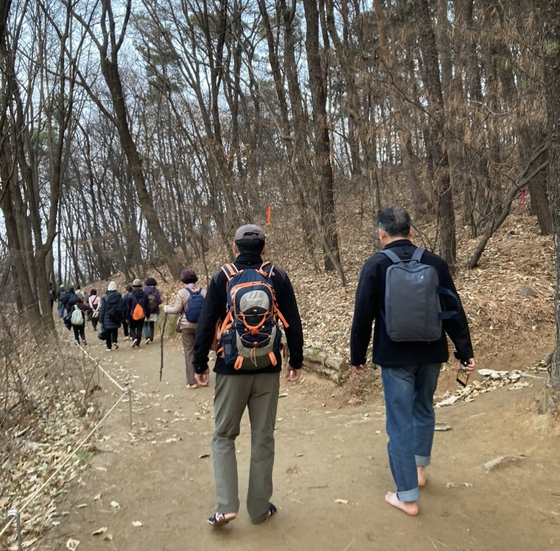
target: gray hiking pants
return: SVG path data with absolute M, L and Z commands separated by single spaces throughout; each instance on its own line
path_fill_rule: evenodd
M 251 521 L 256 524 L 265 520 L 269 510 L 269 504 L 273 489 L 272 475 L 274 460 L 274 435 L 279 389 L 279 372 L 270 374 L 240 375 L 229 375 L 217 374 L 214 402 L 215 420 L 215 431 L 211 443 L 216 484 L 217 504 L 217 513 L 237 513 L 239 509 L 238 480 L 235 438 L 240 434 L 240 423 L 246 407 L 248 408 L 251 427 L 251 455 L 247 502 L 247 508 Z

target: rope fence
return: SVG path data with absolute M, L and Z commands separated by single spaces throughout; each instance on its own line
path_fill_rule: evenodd
M 53 474 L 36 490 L 31 494 L 19 509 L 15 508 L 11 509 L 7 514 L 7 522 L 0 532 L 0 538 L 16 520 L 16 530 L 18 551 L 22 551 L 23 547 L 21 516 L 28 506 L 33 502 L 58 474 L 82 448 L 116 408 L 125 397 L 128 397 L 129 405 L 129 420 L 131 427 L 133 423 L 132 416 L 132 390 L 127 386 L 122 386 L 102 367 L 97 359 L 91 356 L 87 350 L 79 344 L 75 343 L 85 356 L 95 364 L 95 368 L 86 386 L 86 397 L 91 380 L 97 371 L 99 381 L 99 372 L 103 373 L 108 380 L 120 390 L 121 394 L 119 398 L 87 435 L 78 443 L 74 449 L 58 466 Z M 63 340 L 70 342 L 67 338 Z

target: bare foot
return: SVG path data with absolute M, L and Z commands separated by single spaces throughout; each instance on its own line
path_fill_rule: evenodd
M 418 486 L 423 488 L 426 484 L 427 480 L 425 471 L 425 467 L 417 466 Z
M 197 389 L 198 387 L 199 386 L 195 383 L 191 384 L 187 384 L 186 387 L 188 389 Z
M 419 509 L 416 501 L 410 502 L 403 502 L 398 499 L 396 493 L 388 492 L 385 497 L 386 502 L 396 508 L 401 510 L 410 516 L 414 516 L 418 515 Z
M 226 513 L 228 514 L 215 513 L 206 521 L 213 526 L 222 526 L 236 519 L 237 515 L 236 513 Z

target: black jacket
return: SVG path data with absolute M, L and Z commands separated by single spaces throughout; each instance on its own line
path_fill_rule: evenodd
M 207 291 L 202 312 L 199 319 L 195 339 L 193 363 L 195 372 L 200 374 L 206 371 L 208 367 L 208 354 L 214 338 L 217 321 L 225 318 L 227 311 L 227 278 L 220 268 L 213 276 Z M 301 368 L 303 361 L 303 335 L 301 321 L 293 288 L 287 274 L 275 266 L 271 278 L 279 309 L 289 325 L 285 332 L 290 355 L 289 365 L 296 369 Z M 271 366 L 258 370 L 235 370 L 227 366 L 222 358 L 217 358 L 214 369 L 215 373 L 230 374 L 242 374 L 269 373 L 281 371 L 281 358 L 276 366 Z M 234 263 L 238 269 L 259 268 L 263 262 L 260 255 L 245 253 L 238 255 Z
M 122 314 L 123 302 L 122 295 L 117 291 L 108 291 L 106 295 L 101 298 L 101 304 L 99 310 L 99 320 L 103 328 L 109 330 L 118 329 L 121 324 L 119 320 L 119 315 L 122 321 Z
M 366 362 L 367 349 L 371 340 L 372 324 L 375 319 L 373 354 L 373 362 L 383 367 L 395 367 L 434 363 L 442 363 L 448 360 L 448 346 L 445 334 L 449 336 L 456 348 L 456 354 L 462 361 L 474 357 L 467 320 L 461 304 L 457 316 L 443 322 L 442 338 L 433 342 L 393 342 L 387 335 L 383 318 L 386 270 L 393 263 L 384 253 L 378 252 L 366 260 L 362 269 L 356 293 L 354 314 L 351 332 L 350 348 L 352 365 L 360 365 Z M 434 266 L 438 273 L 440 285 L 450 290 L 458 296 L 448 267 L 445 261 L 427 250 L 422 257 L 422 263 Z M 416 247 L 407 238 L 389 243 L 385 248 L 393 250 L 401 259 L 411 258 Z M 457 305 L 451 298 L 444 295 L 442 299 L 444 309 L 457 311 Z

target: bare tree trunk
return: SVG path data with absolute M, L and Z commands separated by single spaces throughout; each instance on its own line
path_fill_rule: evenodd
M 420 47 L 424 64 L 427 94 L 432 126 L 432 146 L 438 201 L 437 207 L 440 238 L 439 253 L 453 271 L 456 260 L 456 248 L 455 217 L 445 134 L 444 129 L 444 120 L 445 116 L 437 47 L 430 12 L 428 0 L 415 0 L 416 20 L 418 27 Z
M 422 188 L 416 172 L 415 161 L 412 144 L 412 134 L 407 123 L 402 115 L 402 102 L 399 92 L 402 88 L 398 72 L 394 70 L 393 58 L 389 49 L 384 11 L 380 0 L 374 0 L 374 6 L 379 38 L 381 56 L 390 80 L 389 91 L 391 102 L 395 107 L 393 113 L 399 138 L 403 165 L 405 171 L 407 183 L 412 195 L 414 207 L 415 217 L 419 219 L 425 217 L 432 209 L 431 201 Z
M 546 171 L 542 171 L 529 182 L 527 186 L 529 193 L 531 213 L 536 216 L 542 235 L 550 235 L 552 232 L 552 216 L 547 193 L 547 175 Z M 519 157 L 521 166 L 525 165 L 530 162 L 535 144 L 545 141 L 546 137 L 544 130 L 539 131 L 538 124 L 536 121 L 529 124 L 523 122 L 518 126 L 519 137 L 518 141 Z M 547 152 L 543 152 L 544 161 L 546 160 Z
M 325 252 L 325 271 L 332 271 L 336 269 L 336 264 L 340 267 L 340 260 L 334 198 L 334 178 L 330 155 L 330 140 L 326 104 L 327 100 L 326 79 L 326 70 L 323 69 L 320 51 L 319 38 L 319 13 L 316 0 L 303 0 L 307 26 L 306 41 L 307 61 L 310 78 L 314 129 L 315 159 L 315 165 L 318 172 L 317 178 L 320 203 L 320 215 L 325 231 L 325 241 L 330 250 Z
M 548 141 L 549 145 L 548 156 L 549 160 L 548 171 L 548 192 L 551 208 L 556 272 L 555 295 L 554 306 L 555 312 L 556 344 L 550 368 L 550 386 L 556 391 L 560 391 L 560 0 L 547 0 L 542 2 L 543 18 L 543 31 L 544 77 L 548 127 Z

